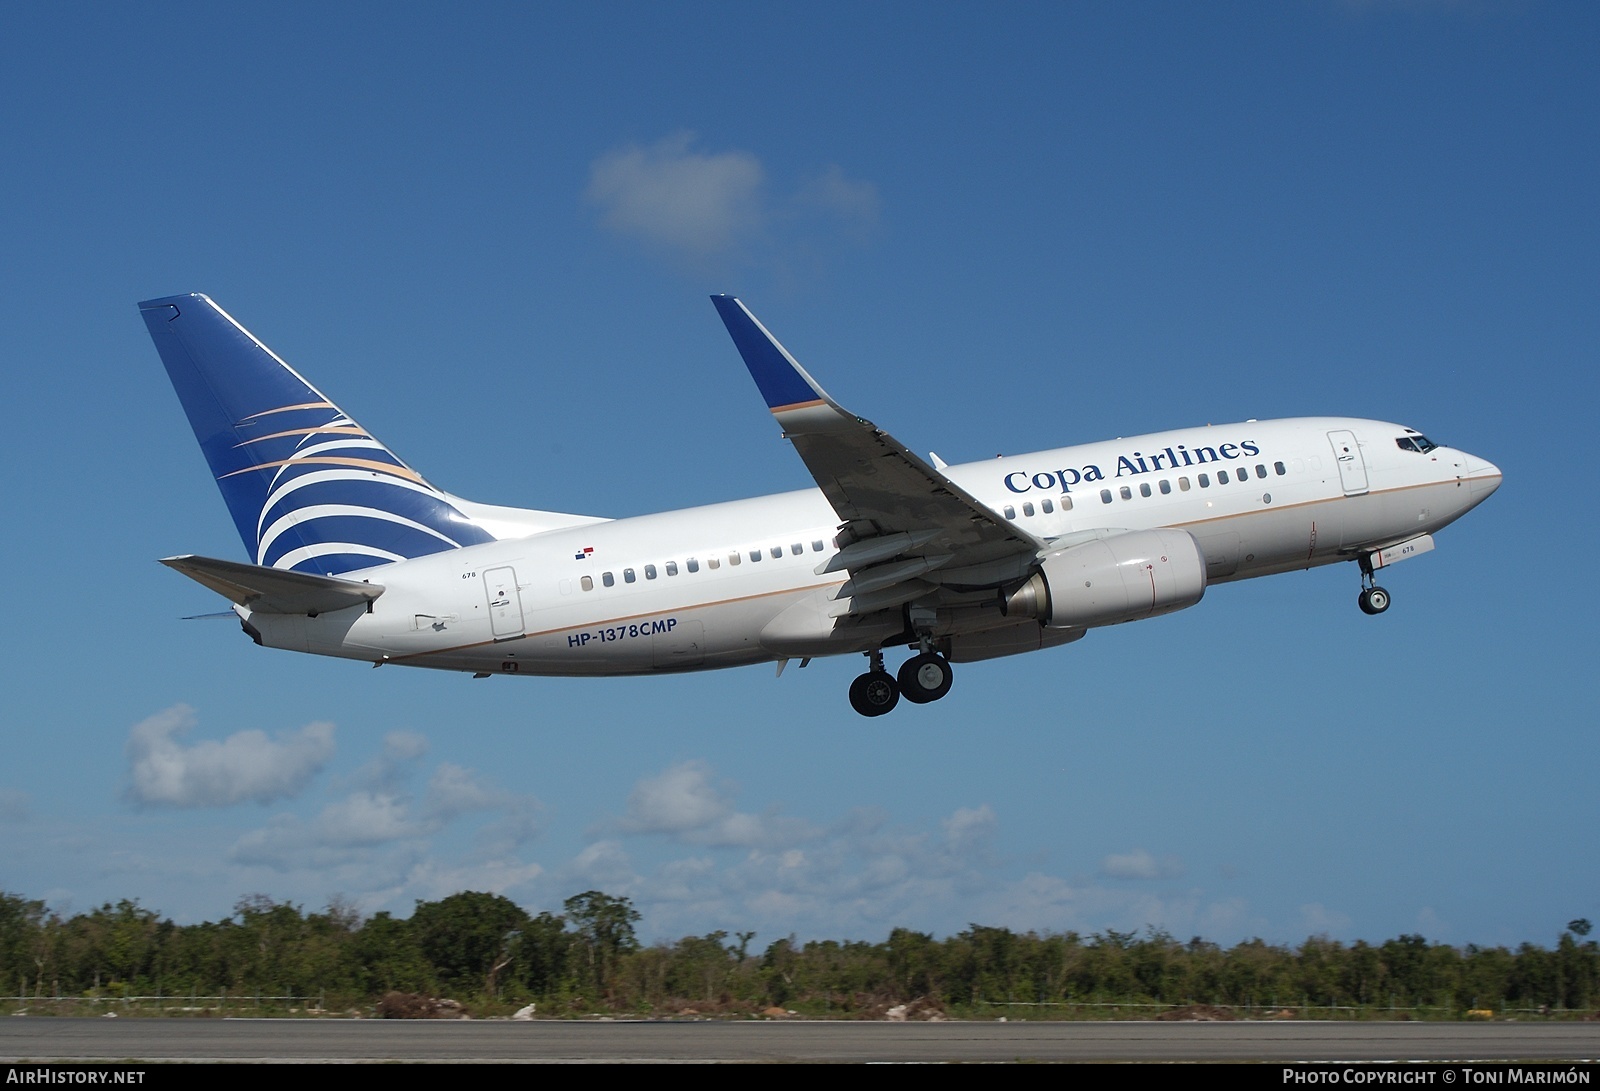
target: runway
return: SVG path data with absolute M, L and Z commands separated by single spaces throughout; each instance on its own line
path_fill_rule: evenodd
M 1586 1061 L 1600 1057 L 1600 1024 L 1304 1022 L 1159 1023 L 1155 1022 L 951 1022 L 943 1023 L 819 1022 L 536 1021 L 532 1022 L 303 1020 L 99 1019 L 15 1017 L 0 1021 L 0 1061 L 461 1062 L 747 1062 L 1264 1061 Z

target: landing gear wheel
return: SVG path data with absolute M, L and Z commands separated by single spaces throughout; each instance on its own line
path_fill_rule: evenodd
M 935 653 L 926 652 L 910 658 L 899 669 L 897 677 L 901 695 L 913 703 L 924 704 L 938 700 L 949 692 L 953 680 L 950 664 L 944 657 Z
M 849 697 L 852 707 L 861 715 L 871 717 L 886 714 L 896 706 L 900 693 L 895 681 L 885 670 L 874 670 L 858 676 L 850 686 Z
M 1377 615 L 1383 613 L 1389 608 L 1391 601 L 1389 593 L 1382 587 L 1373 586 L 1362 590 L 1358 597 L 1358 605 L 1363 612 L 1369 615 Z

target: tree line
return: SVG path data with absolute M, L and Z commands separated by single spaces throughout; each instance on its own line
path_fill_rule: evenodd
M 798 1014 L 872 1018 L 901 1003 L 957 1015 L 1150 1015 L 1153 1008 L 1201 1005 L 1255 1012 L 1330 1009 L 1368 1016 L 1422 1008 L 1444 1017 L 1487 1011 L 1589 1012 L 1600 1002 L 1600 952 L 1585 920 L 1572 921 L 1553 947 L 1457 947 L 1408 934 L 1377 944 L 1313 937 L 1294 947 L 1253 939 L 1225 948 L 1197 937 L 1181 942 L 1165 932 L 1034 933 L 977 925 L 945 938 L 896 927 L 882 943 L 780 938 L 757 949 L 754 932 L 716 932 L 643 947 L 636 937 L 639 915 L 628 899 L 590 890 L 566 900 L 560 913 L 531 913 L 499 894 L 467 892 L 418 903 L 406 919 L 382 911 L 367 918 L 338 899 L 318 913 L 259 895 L 242 898 L 225 920 L 182 926 L 128 899 L 64 918 L 41 902 L 0 892 L 0 998 L 11 1010 L 76 998 L 256 997 L 256 1004 L 369 1013 L 387 993 L 453 997 L 480 1014 L 504 1013 L 532 1003 L 539 1014 Z

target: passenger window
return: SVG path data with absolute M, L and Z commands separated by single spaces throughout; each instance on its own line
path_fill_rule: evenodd
M 1003 513 L 1004 517 L 1009 520 L 1014 520 L 1016 517 L 1016 511 L 1014 507 L 1010 505 L 1004 506 Z
M 614 577 L 612 572 L 607 571 L 602 574 L 602 582 L 605 587 L 610 587 L 614 586 Z
M 692 574 L 698 572 L 699 568 L 699 563 L 697 558 L 690 557 L 686 562 L 687 571 Z
M 796 556 L 802 555 L 804 551 L 803 543 L 792 543 L 790 547 L 791 555 Z
M 1257 464 L 1255 468 L 1257 477 L 1263 479 L 1268 476 L 1266 468 L 1263 464 Z
M 1185 476 L 1178 478 L 1178 486 L 1180 491 L 1184 492 L 1189 491 L 1191 487 L 1189 479 Z
M 1140 484 L 1139 488 L 1141 496 L 1147 498 L 1152 495 L 1152 491 L 1148 482 L 1144 482 Z
M 730 566 L 737 566 L 741 563 L 742 559 L 741 555 L 737 551 L 729 553 L 728 560 Z
M 678 567 L 676 562 L 667 562 L 665 566 L 665 574 L 670 577 L 678 575 Z
M 778 546 L 770 547 L 769 554 L 774 559 L 780 559 L 782 555 L 782 547 Z
M 1034 507 L 1031 502 L 1025 502 L 1022 509 L 1024 516 L 1031 517 L 1035 514 Z
M 1061 510 L 1065 512 L 1073 509 L 1073 498 L 1069 495 L 1063 495 L 1060 500 Z
M 588 575 L 584 575 L 580 581 L 580 585 L 583 591 L 592 591 L 594 586 L 592 576 Z
M 1286 468 L 1284 463 L 1280 461 L 1274 463 L 1275 472 L 1279 476 L 1283 476 L 1286 472 Z
M 1249 469 L 1245 466 L 1235 468 L 1240 482 L 1248 480 L 1250 476 Z
M 1122 486 L 1120 489 L 1120 495 L 1123 500 L 1130 500 L 1132 497 L 1131 489 L 1127 486 Z
M 1103 503 L 1108 504 L 1112 503 L 1113 497 L 1111 490 L 1108 488 L 1103 488 L 1101 491 L 1101 495 Z
M 625 568 L 623 574 L 624 582 L 630 584 L 636 582 L 636 575 L 634 569 L 630 568 Z
M 762 558 L 762 552 L 760 549 L 757 549 L 749 551 L 749 557 L 752 562 L 759 562 Z
M 1053 512 L 1053 502 L 1049 499 L 1044 499 L 1041 504 L 1042 511 L 1047 514 Z
M 1159 491 L 1164 495 L 1170 494 L 1172 490 L 1170 481 L 1166 479 L 1162 479 L 1159 483 Z
M 720 568 L 720 559 L 716 557 L 710 557 L 707 562 L 708 570 L 716 570 Z M 736 553 L 733 557 L 734 562 L 737 563 L 737 556 Z
M 1229 476 L 1227 470 L 1220 470 L 1217 474 L 1217 480 L 1219 484 L 1229 484 Z
M 1208 473 L 1200 473 L 1198 476 L 1198 483 L 1201 488 L 1210 488 L 1210 481 Z
M 812 550 L 816 552 L 821 552 L 824 548 L 824 542 L 821 540 L 814 540 L 812 543 Z
M 646 565 L 644 570 L 646 580 L 653 580 L 657 578 L 657 571 L 655 565 Z

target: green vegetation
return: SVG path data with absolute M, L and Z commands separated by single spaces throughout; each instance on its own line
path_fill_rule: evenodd
M 779 939 L 754 954 L 751 932 L 715 932 L 642 948 L 634 931 L 640 916 L 627 899 L 589 890 L 565 901 L 562 914 L 531 914 L 501 895 L 468 891 L 417 905 L 407 920 L 383 912 L 366 919 L 339 901 L 316 913 L 259 895 L 242 898 L 227 919 L 182 927 L 126 899 L 65 919 L 40 902 L 0 892 L 0 1011 L 208 1014 L 242 1009 L 278 1014 L 372 1014 L 380 998 L 393 992 L 454 998 L 478 1015 L 506 1014 L 532 1002 L 540 1016 L 675 1015 L 881 1017 L 897 1004 L 962 1018 L 1144 1018 L 1192 1004 L 1252 1016 L 1319 1018 L 1462 1018 L 1471 1013 L 1566 1016 L 1590 1012 L 1600 1001 L 1600 950 L 1585 921 L 1571 921 L 1554 948 L 1454 947 L 1407 934 L 1377 945 L 1312 937 L 1294 949 L 1250 939 L 1227 950 L 1197 937 L 1183 943 L 1164 933 L 1034 934 L 976 925 L 945 939 L 897 928 L 881 943 Z

